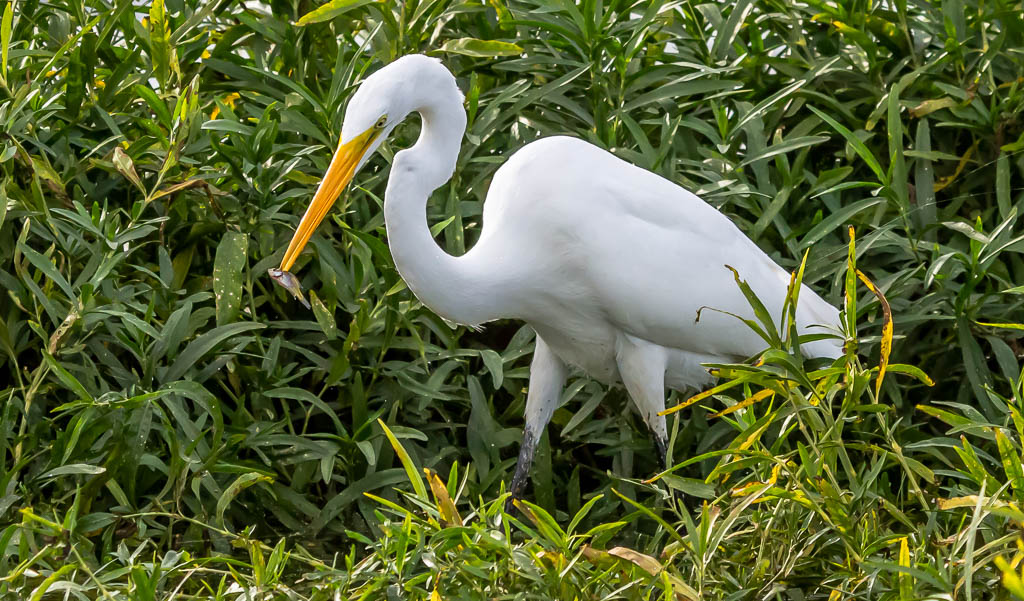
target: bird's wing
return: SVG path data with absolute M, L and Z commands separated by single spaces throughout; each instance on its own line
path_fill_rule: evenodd
M 754 314 L 727 266 L 734 268 L 759 297 L 778 323 L 790 276 L 748 238 L 727 217 L 695 195 L 657 175 L 630 164 L 595 146 L 570 138 L 549 138 L 526 147 L 503 167 L 504 175 L 495 178 L 484 214 L 485 225 L 497 220 L 496 231 L 517 221 L 520 239 L 525 238 L 538 249 L 533 260 L 547 262 L 555 271 L 539 285 L 572 290 L 580 302 L 590 302 L 623 331 L 658 344 L 692 352 L 731 356 L 748 356 L 765 349 L 765 343 L 734 314 L 753 320 Z M 801 291 L 798 321 L 802 333 L 822 332 L 810 327 L 816 324 L 838 327 L 838 311 L 805 286 Z M 827 348 L 811 347 L 808 354 L 834 356 L 836 346 L 829 342 Z
M 718 210 L 684 189 L 654 174 L 625 163 L 621 174 L 599 187 L 606 192 L 605 210 L 593 213 L 597 218 L 587 221 L 590 256 L 594 258 L 589 275 L 616 323 L 626 331 L 658 343 L 688 351 L 747 356 L 763 350 L 765 343 L 739 318 L 756 319 L 752 308 L 738 285 L 732 270 L 748 283 L 779 326 L 790 276 Z M 796 319 L 802 334 L 817 331 L 812 325 L 838 326 L 838 311 L 805 286 L 802 290 Z M 831 356 L 836 353 L 817 344 L 807 349 L 810 354 Z

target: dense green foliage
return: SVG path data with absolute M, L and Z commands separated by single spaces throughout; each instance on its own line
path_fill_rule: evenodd
M 141 8 L 126 0 L 21 0 L 5 3 L 0 39 L 0 421 L 0 599 L 335 599 L 503 598 L 622 599 L 811 599 L 1024 598 L 1024 472 L 1020 457 L 1024 430 L 1024 255 L 1024 6 L 1019 0 L 678 2 L 529 0 L 371 2 L 364 0 L 242 2 L 166 0 Z M 576 376 L 539 450 L 527 507 L 505 516 L 500 496 L 511 473 L 521 429 L 532 334 L 518 323 L 495 323 L 479 332 L 451 327 L 418 303 L 401 282 L 386 246 L 381 207 L 390 156 L 418 135 L 415 119 L 401 126 L 340 201 L 294 269 L 313 296 L 312 314 L 271 284 L 265 270 L 276 265 L 339 135 L 345 100 L 363 76 L 404 53 L 433 53 L 455 72 L 465 93 L 470 122 L 455 178 L 435 194 L 428 212 L 440 245 L 458 255 L 474 242 L 490 177 L 508 153 L 545 134 L 575 134 L 690 188 L 718 207 L 784 266 L 795 270 L 809 250 L 803 280 L 845 310 L 856 330 L 837 364 L 805 363 L 788 332 L 765 332 L 772 348 L 757 365 L 720 366 L 721 386 L 670 418 L 676 467 L 656 481 L 655 451 L 623 392 Z M 889 368 L 877 392 L 884 316 L 880 300 L 857 278 L 854 266 L 888 298 L 895 330 Z

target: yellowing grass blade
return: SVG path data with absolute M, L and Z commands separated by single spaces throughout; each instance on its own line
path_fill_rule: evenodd
M 1002 556 L 998 556 L 994 558 L 995 565 L 1002 573 L 1002 583 L 1005 588 L 1019 598 L 1024 598 L 1024 571 L 1018 574 L 1014 565 L 1008 562 Z
M 844 284 L 845 292 L 845 308 L 846 326 L 850 342 L 846 348 L 846 354 L 851 355 L 855 354 L 856 348 L 856 326 L 857 308 L 856 279 L 855 273 L 856 267 L 855 228 L 851 225 L 848 229 L 849 238 L 847 264 L 847 271 Z
M 979 322 L 975 322 L 978 324 L 984 326 L 1002 328 L 1009 329 L 1024 330 L 1024 324 L 1020 323 L 999 323 Z
M 770 389 L 765 389 L 736 404 L 721 411 L 711 415 L 710 418 L 718 418 L 754 404 L 770 396 L 774 396 L 774 391 Z
M 404 468 L 417 496 L 426 501 L 428 498 L 425 486 L 410 456 L 392 432 L 382 420 L 378 419 L 378 423 L 386 435 L 399 458 Z
M 901 601 L 910 601 L 913 597 L 913 575 L 901 572 L 899 575 L 899 592 Z M 907 537 L 902 537 L 900 540 L 899 563 L 900 567 L 910 568 L 910 557 Z
M 890 305 L 882 293 L 867 277 L 862 271 L 856 269 L 856 274 L 868 288 L 879 300 L 883 313 L 883 318 L 882 337 L 880 349 L 880 353 L 879 372 L 875 387 L 875 397 L 877 402 L 880 395 L 880 391 L 889 361 L 892 346 L 892 342 L 894 330 Z
M 659 415 L 667 415 L 679 411 L 713 395 L 733 387 L 744 382 L 741 380 L 732 380 L 709 389 L 695 395 L 683 402 L 677 405 L 659 412 Z
M 948 176 L 942 177 L 935 183 L 934 190 L 935 192 L 939 192 L 953 183 L 963 171 L 970 160 L 972 155 L 978 146 L 977 140 L 965 153 L 961 158 L 953 174 Z
M 796 324 L 796 309 L 798 305 L 799 296 L 802 285 L 806 264 L 810 249 L 808 248 L 803 255 L 801 263 L 798 269 L 791 273 L 789 284 L 787 288 L 787 293 L 783 311 L 786 321 L 784 325 L 785 332 L 789 332 Z
M 462 526 L 463 523 L 454 503 L 449 494 L 447 488 L 436 473 L 424 467 L 424 472 L 436 501 L 439 511 L 441 519 L 447 523 Z
M 888 372 L 906 374 L 914 377 L 927 386 L 931 387 L 935 385 L 935 383 L 924 371 L 917 367 L 912 365 L 902 364 L 896 363 L 898 364 L 890 364 L 886 367 Z

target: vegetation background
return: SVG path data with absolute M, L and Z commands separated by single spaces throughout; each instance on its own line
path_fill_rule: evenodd
M 0 350 L 0 599 L 901 599 L 1024 599 L 1024 471 L 1022 467 L 1024 318 L 1024 7 L 1019 0 L 684 1 L 570 0 L 239 1 L 16 0 L 0 6 Z M 695 191 L 728 215 L 781 265 L 796 270 L 809 250 L 801 278 L 845 310 L 851 330 L 847 356 L 832 365 L 804 364 L 792 336 L 760 322 L 769 349 L 757 364 L 719 367 L 722 384 L 671 417 L 675 468 L 658 479 L 654 450 L 622 391 L 576 377 L 539 450 L 528 504 L 506 516 L 500 503 L 519 440 L 533 333 L 517 323 L 496 323 L 479 332 L 451 327 L 417 303 L 396 274 L 386 245 L 381 200 L 392 152 L 416 139 L 416 120 L 404 124 L 343 197 L 295 269 L 313 295 L 313 312 L 286 298 L 268 277 L 330 157 L 348 96 L 363 76 L 399 56 L 416 51 L 438 56 L 460 79 L 470 122 L 455 178 L 433 197 L 428 214 L 440 245 L 456 255 L 474 243 L 490 176 L 510 152 L 543 135 L 577 135 Z

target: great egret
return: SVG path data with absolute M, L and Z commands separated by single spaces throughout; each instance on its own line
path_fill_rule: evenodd
M 536 444 L 556 407 L 570 366 L 576 366 L 603 383 L 622 382 L 649 428 L 664 461 L 668 437 L 665 418 L 665 388 L 696 389 L 713 381 L 702 363 L 736 361 L 764 351 L 764 342 L 734 315 L 754 317 L 726 264 L 736 269 L 779 321 L 790 276 L 715 208 L 671 181 L 633 165 L 596 146 L 568 136 L 545 137 L 523 147 L 495 172 L 484 208 L 482 232 L 476 245 L 462 256 L 450 256 L 435 243 L 425 217 L 428 196 L 452 177 L 466 125 L 463 97 L 452 74 L 437 59 L 410 54 L 368 76 L 349 101 L 337 150 L 273 277 L 299 297 L 299 283 L 288 271 L 346 184 L 391 131 L 412 112 L 419 112 L 423 126 L 417 144 L 394 155 L 383 208 L 388 240 L 397 269 L 415 295 L 430 309 L 452 322 L 474 326 L 503 317 L 524 320 L 537 332 L 525 410 L 526 426 L 510 491 L 517 497 L 523 489 Z M 804 285 L 797 312 L 798 333 L 839 332 L 839 311 Z M 810 357 L 838 357 L 842 347 L 837 337 L 809 341 L 800 348 Z

